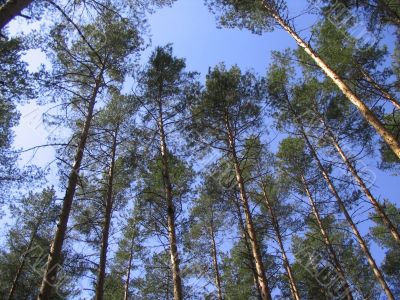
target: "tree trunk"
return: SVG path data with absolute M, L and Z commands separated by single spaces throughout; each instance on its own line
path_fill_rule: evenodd
M 380 92 L 382 96 L 392 103 L 393 105 L 396 109 L 400 109 L 400 104 L 389 92 L 384 89 L 372 78 L 370 74 L 361 67 L 363 66 L 359 66 L 360 71 L 365 78 L 376 90 Z
M 272 299 L 262 259 L 261 253 L 254 226 L 251 214 L 244 182 L 238 158 L 237 157 L 236 148 L 232 130 L 231 129 L 228 118 L 227 118 L 226 122 L 226 126 L 228 131 L 228 136 L 230 152 L 232 156 L 232 161 L 234 165 L 236 177 L 237 185 L 239 189 L 242 204 L 245 216 L 247 233 L 249 238 L 255 265 L 257 273 L 257 276 L 261 292 L 261 296 L 263 300 L 272 300 Z
M 27 8 L 33 1 L 34 0 L 7 0 L 0 8 L 0 32 L 10 21 L 21 13 L 23 9 Z
M 111 160 L 108 174 L 107 191 L 105 207 L 104 224 L 103 223 L 102 242 L 100 252 L 100 257 L 98 273 L 95 295 L 96 300 L 104 300 L 104 287 L 107 257 L 108 246 L 110 226 L 111 222 L 113 205 L 113 189 L 115 170 L 115 162 L 117 146 L 117 140 L 119 125 L 117 125 L 114 133 L 113 134 L 113 139 L 111 149 Z
M 30 240 L 28 245 L 25 251 L 21 257 L 21 261 L 13 280 L 12 285 L 9 291 L 8 298 L 6 299 L 11 300 L 14 298 L 14 294 L 18 285 L 18 282 L 21 275 L 26 262 L 27 257 L 33 245 L 35 238 L 36 235 L 40 225 L 41 221 L 39 221 L 35 226 L 32 232 Z
M 254 257 L 253 257 L 250 245 L 247 237 L 246 230 L 244 224 L 240 207 L 239 199 L 235 200 L 234 202 L 237 208 L 238 216 L 239 226 L 246 248 L 249 258 L 250 265 L 253 275 L 254 285 L 256 289 L 257 293 L 258 299 L 262 299 L 261 294 L 261 290 L 259 285 L 257 273 L 254 261 Z
M 342 267 L 334 249 L 332 243 L 328 234 L 324 226 L 315 202 L 313 198 L 307 183 L 303 175 L 301 179 L 303 186 L 310 203 L 313 213 L 315 217 L 322 236 L 328 252 L 331 262 L 342 282 L 343 286 L 343 292 L 346 297 L 346 299 L 351 300 L 353 299 L 352 293 L 349 285 L 346 278 L 344 270 Z
M 369 124 L 375 128 L 378 133 L 392 150 L 399 159 L 400 157 L 400 142 L 396 138 L 384 125 L 360 98 L 356 95 L 339 75 L 327 65 L 307 43 L 303 41 L 301 37 L 293 30 L 289 24 L 285 22 L 275 10 L 266 4 L 264 6 L 267 11 L 286 32 L 288 32 L 297 43 L 315 62 L 321 69 L 337 86 L 349 100 L 351 102 L 358 108 L 360 112 Z
M 133 256 L 134 238 L 132 238 L 131 243 L 130 251 L 129 260 L 128 266 L 127 273 L 124 290 L 124 300 L 128 300 L 129 298 L 129 287 L 130 279 L 132 264 Z
M 210 234 L 212 245 L 212 250 L 211 248 L 212 254 L 214 268 L 215 278 L 215 283 L 217 288 L 218 294 L 218 300 L 223 300 L 220 275 L 218 263 L 217 251 L 216 247 L 215 236 L 213 226 L 210 226 Z
M 165 134 L 164 129 L 163 117 L 163 113 L 161 99 L 159 99 L 159 121 L 158 123 L 160 139 L 160 150 L 162 158 L 163 168 L 163 172 L 164 186 L 167 205 L 167 217 L 168 229 L 170 248 L 170 254 L 172 269 L 174 293 L 174 300 L 183 300 L 181 279 L 180 275 L 179 258 L 176 239 L 175 210 L 173 201 L 172 186 L 170 179 L 168 153 Z
M 87 114 L 80 138 L 77 150 L 75 155 L 75 159 L 70 172 L 66 192 L 63 200 L 63 204 L 54 239 L 51 246 L 45 271 L 41 286 L 40 292 L 37 299 L 40 300 L 49 300 L 57 283 L 56 284 L 58 270 L 62 251 L 62 248 L 66 233 L 68 221 L 77 184 L 81 165 L 92 120 L 95 105 L 98 92 L 102 83 L 103 70 L 102 70 L 96 80 L 94 89 L 88 105 Z
M 391 221 L 379 203 L 375 198 L 363 180 L 359 175 L 355 167 L 345 154 L 333 132 L 320 114 L 320 119 L 325 128 L 330 140 L 332 144 L 336 149 L 345 164 L 359 186 L 373 206 L 375 210 L 384 223 L 390 231 L 394 239 L 398 242 L 400 242 L 400 235 L 396 227 Z
M 313 158 L 316 162 L 320 171 L 322 174 L 330 190 L 334 196 L 340 209 L 343 213 L 353 232 L 362 250 L 366 256 L 369 264 L 375 275 L 378 281 L 381 285 L 389 300 L 394 300 L 394 297 L 390 289 L 385 280 L 383 275 L 372 256 L 368 247 L 366 243 L 362 237 L 351 217 L 341 198 L 332 182 L 328 174 L 322 164 L 314 148 L 308 138 L 302 126 L 300 126 L 300 130 Z
M 265 185 L 261 183 L 264 198 L 266 206 L 269 212 L 271 217 L 271 221 L 274 229 L 278 244 L 281 251 L 283 261 L 285 269 L 286 270 L 292 295 L 294 300 L 300 300 L 300 296 L 298 290 L 292 270 L 284 247 L 281 233 L 280 226 L 276 217 L 275 213 L 269 200 L 268 194 L 267 194 Z

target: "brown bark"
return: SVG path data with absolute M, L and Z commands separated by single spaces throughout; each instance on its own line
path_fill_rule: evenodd
M 213 226 L 210 226 L 210 234 L 212 246 L 211 250 L 212 254 L 213 263 L 215 276 L 215 283 L 217 288 L 218 294 L 218 300 L 223 300 L 223 296 L 222 291 L 220 274 L 218 262 L 217 251 L 215 239 L 215 235 Z
M 228 136 L 229 147 L 235 171 L 237 184 L 239 191 L 243 209 L 245 215 L 246 227 L 247 233 L 249 238 L 255 265 L 257 273 L 257 276 L 261 292 L 261 296 L 263 300 L 272 300 L 272 299 L 263 263 L 260 249 L 250 210 L 248 199 L 243 178 L 242 173 L 236 151 L 235 141 L 229 120 L 228 116 L 226 119 L 226 124 Z
M 46 209 L 51 205 L 50 203 L 46 203 L 43 207 L 41 211 L 38 219 L 36 223 L 33 228 L 30 238 L 29 242 L 25 250 L 25 251 L 21 257 L 21 261 L 13 280 L 8 296 L 7 300 L 11 300 L 14 298 L 14 294 L 18 285 L 18 282 L 21 275 L 26 262 L 26 260 L 30 252 L 34 242 L 40 226 L 41 226 L 43 222 L 46 217 L 44 214 Z
M 104 300 L 104 287 L 107 257 L 108 246 L 109 242 L 109 236 L 113 205 L 113 188 L 115 172 L 115 162 L 117 146 L 117 139 L 119 127 L 117 124 L 114 134 L 113 132 L 113 139 L 111 147 L 111 160 L 108 175 L 107 189 L 104 218 L 102 234 L 102 241 L 100 251 L 100 256 L 99 265 L 96 288 L 95 295 L 96 300 Z
M 346 278 L 345 273 L 337 256 L 329 236 L 322 222 L 322 220 L 316 205 L 304 176 L 302 176 L 301 179 L 302 183 L 312 209 L 312 211 L 316 219 L 318 227 L 320 231 L 327 249 L 331 262 L 342 282 L 343 286 L 343 292 L 347 300 L 352 300 L 353 298 L 350 287 Z
M 13 280 L 12 285 L 9 291 L 8 298 L 6 299 L 10 300 L 14 299 L 14 294 L 18 285 L 18 282 L 21 275 L 26 262 L 26 260 L 31 249 L 33 245 L 40 223 L 38 222 L 35 227 L 31 235 L 31 237 L 28 245 L 26 249 L 21 258 L 21 261 Z
M 378 84 L 371 76 L 368 72 L 366 72 L 360 65 L 359 67 L 362 74 L 369 83 L 385 98 L 393 104 L 393 105 L 396 109 L 400 109 L 400 103 L 395 99 L 393 95 L 392 95 Z
M 352 230 L 362 250 L 367 258 L 367 260 L 376 278 L 382 287 L 387 296 L 389 300 L 394 300 L 394 297 L 381 271 L 374 260 L 366 243 L 362 237 L 352 218 L 340 196 L 332 182 L 328 174 L 322 164 L 314 148 L 308 138 L 302 126 L 300 126 L 300 130 L 313 158 L 317 164 L 319 169 L 325 180 L 332 194 L 333 194 L 340 209 L 344 215 Z
M 78 147 L 75 155 L 75 159 L 70 172 L 66 192 L 63 200 L 63 204 L 54 239 L 51 246 L 44 275 L 41 286 L 40 292 L 37 299 L 40 300 L 49 300 L 56 285 L 57 275 L 61 256 L 62 248 L 66 233 L 68 221 L 77 184 L 81 165 L 91 124 L 93 117 L 94 108 L 96 101 L 97 95 L 102 83 L 103 70 L 102 70 L 96 80 L 94 89 L 88 105 L 87 114 L 80 137 Z
M 391 221 L 379 203 L 375 198 L 363 180 L 359 175 L 355 167 L 349 159 L 341 147 L 334 133 L 326 123 L 324 119 L 320 115 L 320 119 L 324 126 L 332 144 L 336 149 L 345 164 L 357 183 L 372 205 L 379 216 L 390 231 L 394 239 L 398 242 L 400 242 L 400 235 L 397 229 Z
M 134 238 L 132 238 L 131 243 L 129 259 L 127 272 L 124 289 L 124 300 L 128 300 L 129 298 L 129 287 L 131 272 L 133 256 Z
M 332 80 L 348 99 L 351 102 L 356 106 L 365 119 L 377 132 L 382 137 L 385 142 L 392 150 L 399 159 L 400 157 L 400 142 L 396 138 L 384 125 L 368 107 L 350 88 L 343 79 L 320 58 L 314 50 L 293 30 L 289 24 L 285 22 L 283 18 L 273 9 L 269 5 L 265 4 L 264 6 L 267 11 L 284 30 L 290 34 L 297 43 L 314 61 L 328 77 Z
M 173 280 L 174 296 L 174 300 L 183 300 L 182 290 L 182 286 L 180 274 L 179 259 L 176 237 L 175 212 L 175 209 L 173 201 L 172 186 L 170 178 L 169 168 L 168 151 L 166 141 L 165 131 L 164 130 L 162 101 L 160 97 L 158 100 L 159 106 L 159 119 L 158 124 L 160 140 L 160 149 L 162 160 L 163 167 L 163 171 L 164 187 L 167 205 L 167 220 L 170 248 L 170 254 L 172 270 Z
M 265 185 L 261 183 L 265 204 L 270 214 L 271 218 L 272 225 L 274 229 L 278 244 L 281 252 L 282 258 L 284 265 L 288 278 L 291 291 L 294 300 L 300 300 L 300 296 L 289 260 L 288 259 L 285 248 L 284 248 L 282 236 L 280 226 L 269 198 Z
M 238 216 L 239 226 L 246 248 L 249 259 L 250 267 L 252 271 L 253 275 L 254 286 L 255 286 L 257 293 L 258 299 L 262 299 L 261 294 L 261 290 L 259 285 L 257 273 L 250 245 L 248 240 L 244 223 L 242 216 L 242 213 L 240 207 L 239 199 L 238 198 L 236 202 L 235 200 L 235 204 L 237 208 Z
M 0 32 L 10 21 L 21 13 L 23 9 L 27 8 L 33 1 L 34 0 L 7 0 L 0 8 Z

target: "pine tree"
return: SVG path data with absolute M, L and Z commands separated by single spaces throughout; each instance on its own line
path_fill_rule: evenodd
M 317 224 L 325 246 L 330 258 L 330 262 L 341 282 L 345 296 L 349 300 L 354 299 L 348 279 L 342 263 L 339 258 L 333 246 L 332 241 L 324 224 L 320 207 L 316 201 L 312 190 L 311 189 L 311 184 L 315 185 L 317 190 L 321 188 L 321 181 L 311 180 L 311 179 L 316 177 L 311 158 L 306 154 L 304 142 L 299 138 L 287 138 L 281 141 L 277 155 L 278 160 L 278 164 L 283 182 L 287 182 L 289 186 L 294 192 L 307 197 L 310 205 L 311 211 Z
M 400 262 L 400 253 L 398 245 L 391 237 L 383 223 L 381 219 L 377 214 L 373 214 L 372 219 L 375 223 L 371 230 L 372 237 L 382 248 L 382 246 L 386 248 L 385 258 L 382 265 L 382 269 L 385 273 L 387 277 L 388 282 L 390 283 L 394 293 L 398 295 L 400 291 L 399 285 L 400 281 L 400 274 L 398 266 Z M 389 215 L 393 222 L 399 229 L 400 225 L 400 211 L 398 207 L 391 203 L 385 200 L 385 208 L 387 215 Z
M 52 188 L 47 188 L 42 191 L 37 193 L 31 193 L 16 203 L 12 205 L 11 210 L 12 214 L 16 217 L 15 222 L 8 233 L 7 240 L 7 250 L 2 251 L 0 260 L 1 276 L 1 294 L 3 299 L 33 299 L 38 295 L 42 272 L 43 265 L 46 257 L 49 251 L 49 243 L 51 239 L 52 229 L 56 222 L 58 212 L 60 208 L 56 201 L 55 190 Z M 64 276 L 63 286 L 57 299 L 64 297 L 71 292 L 71 279 Z M 68 259 L 68 254 L 64 250 L 62 260 Z M 71 275 L 68 271 L 64 275 Z
M 194 254 L 194 262 L 191 263 L 195 269 L 205 270 L 204 272 L 206 276 L 215 286 L 217 299 L 221 300 L 224 299 L 221 278 L 221 270 L 219 240 L 221 233 L 228 228 L 229 224 L 227 220 L 229 208 L 227 199 L 225 199 L 223 189 L 215 178 L 215 174 L 204 177 L 204 182 L 201 187 L 199 198 L 195 202 L 194 207 L 192 207 L 190 215 L 190 231 L 187 237 L 187 251 Z
M 52 86 L 65 93 L 66 91 L 72 94 L 69 99 L 78 111 L 82 112 L 83 120 L 79 121 L 76 129 L 77 141 L 75 157 L 67 181 L 67 185 L 60 217 L 48 260 L 47 269 L 43 278 L 42 288 L 38 299 L 49 299 L 55 284 L 63 244 L 65 237 L 73 200 L 76 189 L 83 157 L 95 110 L 95 106 L 101 94 L 107 88 L 107 84 L 116 83 L 121 83 L 129 66 L 129 55 L 136 51 L 140 43 L 137 31 L 131 27 L 128 21 L 117 16 L 112 12 L 107 11 L 93 23 L 88 25 L 82 29 L 84 35 L 80 35 L 74 40 L 74 35 L 69 35 L 65 26 L 58 26 L 53 31 L 53 42 L 52 46 L 58 59 L 53 66 L 54 77 L 55 81 Z
M 132 196 L 129 191 L 134 172 L 136 161 L 131 159 L 134 155 L 134 146 L 135 140 L 130 138 L 135 130 L 133 119 L 137 105 L 130 96 L 124 96 L 115 91 L 110 94 L 111 98 L 102 111 L 97 114 L 97 118 L 92 122 L 92 130 L 87 142 L 87 154 L 83 162 L 84 167 L 76 197 L 76 206 L 73 210 L 75 224 L 74 225 L 78 233 L 82 234 L 90 246 L 98 252 L 99 260 L 97 270 L 96 290 L 95 294 L 97 298 L 103 297 L 106 274 L 108 247 L 114 230 L 113 220 L 117 212 L 125 207 L 128 199 Z
M 332 299 L 343 291 L 337 281 L 334 269 L 333 270 L 329 263 L 330 258 L 323 241 L 323 238 L 314 218 L 312 217 L 307 220 L 308 228 L 303 237 L 294 237 L 293 242 L 294 253 L 296 260 L 294 267 L 302 287 L 302 298 L 307 299 L 313 299 L 318 295 L 318 299 Z M 368 265 L 361 252 L 355 245 L 351 236 L 346 230 L 344 225 L 337 221 L 333 215 L 328 215 L 322 219 L 323 225 L 328 230 L 328 234 L 339 260 L 342 261 L 352 287 L 354 297 L 365 299 L 369 298 L 374 299 L 379 296 L 378 288 L 372 275 L 368 271 Z
M 118 247 L 112 262 L 111 270 L 106 279 L 105 284 L 105 299 L 121 299 L 128 300 L 139 296 L 139 286 L 141 282 L 141 277 L 136 273 L 142 268 L 145 258 L 144 251 L 145 249 L 143 243 L 145 239 L 144 229 L 140 225 L 141 218 L 138 210 L 136 210 L 134 205 L 133 211 L 128 214 L 126 222 L 124 222 L 122 236 L 118 242 Z
M 385 127 L 383 123 L 367 105 L 351 88 L 337 71 L 332 68 L 296 31 L 287 16 L 288 15 L 286 1 L 280 0 L 270 0 L 266 1 L 248 0 L 239 2 L 231 0 L 227 1 L 215 0 L 210 0 L 208 6 L 215 11 L 221 11 L 222 15 L 220 19 L 223 25 L 230 27 L 248 28 L 254 32 L 260 32 L 273 29 L 275 24 L 287 32 L 306 53 L 313 61 L 333 82 L 342 92 L 351 103 L 356 106 L 365 119 L 377 132 L 388 146 L 392 149 L 396 156 L 400 158 L 400 141 Z
M 243 147 L 239 142 L 252 130 L 259 124 L 260 108 L 259 104 L 264 98 L 263 81 L 257 78 L 249 72 L 242 74 L 238 67 L 233 67 L 227 71 L 224 65 L 220 65 L 209 71 L 206 82 L 206 89 L 192 107 L 192 134 L 197 141 L 215 148 L 221 149 L 224 153 L 229 155 L 230 162 L 235 172 L 236 184 L 239 190 L 246 222 L 246 230 L 249 238 L 257 272 L 257 276 L 261 290 L 262 299 L 271 299 L 270 291 L 265 273 L 265 269 L 262 260 L 261 252 L 251 214 L 250 210 L 249 201 L 243 176 L 243 171 L 240 164 Z
M 182 193 L 179 189 L 184 187 L 189 176 L 190 170 L 178 157 L 174 156 L 174 149 L 170 146 L 173 132 L 177 130 L 178 124 L 186 105 L 186 92 L 193 81 L 196 73 L 186 73 L 184 60 L 173 56 L 171 45 L 159 47 L 152 53 L 148 65 L 139 78 L 139 86 L 141 90 L 141 99 L 145 112 L 144 122 L 148 123 L 159 141 L 159 147 L 156 147 L 158 153 L 150 159 L 154 159 L 154 163 L 150 164 L 152 170 L 146 175 L 158 180 L 152 182 L 147 180 L 144 188 L 150 191 L 153 189 L 157 190 L 157 198 L 161 197 L 163 203 L 157 203 L 162 210 L 162 217 L 159 221 L 166 226 L 169 242 L 169 248 L 171 260 L 172 276 L 174 284 L 174 300 L 183 299 L 182 288 L 182 281 L 180 271 L 180 262 L 178 250 L 176 218 L 181 199 Z M 164 192 L 158 192 L 160 188 Z M 179 187 L 179 183 L 184 184 Z M 166 225 L 164 221 L 166 216 Z
M 303 122 L 301 117 L 297 114 L 296 107 L 291 101 L 296 98 L 296 94 L 290 88 L 288 89 L 283 83 L 278 90 L 276 85 L 273 88 L 273 92 L 276 97 L 273 101 L 282 111 L 286 109 L 286 112 L 282 115 L 288 114 L 289 118 L 289 124 L 293 121 L 293 127 L 303 140 L 313 160 L 314 160 L 319 171 L 329 188 L 330 192 L 334 197 L 338 206 L 344 215 L 360 246 L 368 260 L 368 262 L 378 281 L 382 287 L 389 299 L 394 299 L 393 295 L 381 271 L 373 257 L 365 240 L 361 235 L 348 209 L 344 200 L 341 196 L 327 168 L 323 164 L 315 146 L 313 144 Z

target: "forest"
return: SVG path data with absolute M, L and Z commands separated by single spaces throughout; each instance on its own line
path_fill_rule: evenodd
M 91 299 L 100 300 L 175 300 L 190 299 L 229 300 L 274 299 L 317 300 L 400 299 L 400 190 L 397 184 L 400 174 L 400 0 L 5 0 L 0 0 L 0 300 L 21 300 Z M 190 68 L 190 50 L 177 53 L 173 39 L 161 45 L 152 42 L 152 17 L 165 10 L 167 15 L 179 3 L 192 4 L 197 2 L 212 19 L 210 37 L 218 32 L 248 34 L 253 40 L 267 41 L 271 50 L 260 61 L 253 59 L 249 69 L 227 60 L 234 48 L 226 41 L 216 64 L 205 54 L 200 65 L 206 72 Z M 40 125 L 31 125 L 25 115 L 26 108 L 40 111 Z M 191 31 L 191 40 L 182 40 L 187 46 L 202 35 Z M 172 24 L 163 24 L 165 32 L 179 32 Z M 250 59 L 252 45 L 248 45 L 246 56 Z

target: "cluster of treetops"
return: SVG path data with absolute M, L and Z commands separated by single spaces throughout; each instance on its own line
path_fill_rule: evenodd
M 285 0 L 207 0 L 206 5 L 217 15 L 220 26 L 246 28 L 257 34 L 279 28 L 293 38 L 299 48 L 273 52 L 265 76 L 221 64 L 210 69 L 202 82 L 198 73 L 187 70 L 184 59 L 174 56 L 171 45 L 155 48 L 145 66 L 139 63 L 148 32 L 145 15 L 164 6 L 173 4 L 174 0 L 108 0 L 62 1 L 2 0 L 0 8 L 0 186 L 3 224 L 0 253 L 0 299 L 7 299 L 125 299 L 296 299 L 400 299 L 400 209 L 388 199 L 381 199 L 382 190 L 374 182 L 376 172 L 385 176 L 398 176 L 400 163 L 400 44 L 391 53 L 383 40 L 399 40 L 400 6 L 397 0 L 309 0 L 310 7 L 320 6 L 321 11 L 306 10 L 316 21 L 306 41 L 296 29 Z M 28 149 L 14 149 L 14 130 L 19 121 L 18 106 L 31 101 L 48 108 L 43 118 L 43 126 L 52 129 L 47 144 Z M 346 20 L 362 20 L 377 39 L 373 44 L 361 44 L 348 33 L 355 24 L 335 24 L 330 17 L 338 5 L 346 8 Z M 40 29 L 16 36 L 8 33 L 8 24 L 22 18 L 45 21 Z M 35 155 L 47 147 L 55 148 L 54 155 L 42 167 L 18 163 L 21 155 Z M 46 55 L 47 65 L 30 72 L 22 56 L 28 49 L 39 49 Z M 59 178 L 57 186 L 47 186 L 48 176 Z

